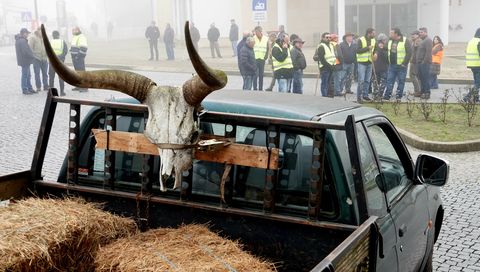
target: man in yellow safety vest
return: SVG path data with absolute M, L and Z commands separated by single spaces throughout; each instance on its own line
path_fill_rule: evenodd
M 272 48 L 272 58 L 274 74 L 278 84 L 278 92 L 290 92 L 290 87 L 293 76 L 293 65 L 290 50 L 291 50 L 290 45 L 289 38 L 288 34 L 284 33 L 285 34 L 280 34 Z
M 336 58 L 334 45 L 330 41 L 331 37 L 329 32 L 324 32 L 321 37 L 322 38 L 321 42 L 318 46 L 313 59 L 318 62 L 318 66 L 320 71 L 321 85 L 321 93 L 323 97 L 328 97 L 328 90 L 330 83 L 333 78 L 334 67 L 336 62 Z
M 72 38 L 70 51 L 73 65 L 76 71 L 85 71 L 85 59 L 88 48 L 87 39 L 85 35 L 81 31 L 78 26 L 72 29 Z M 78 90 L 82 92 L 87 91 L 89 89 L 79 88 L 74 88 L 71 90 Z
M 53 31 L 52 34 L 53 39 L 50 41 L 51 43 L 52 48 L 57 57 L 63 62 L 65 61 L 66 54 L 68 53 L 68 48 L 66 43 L 64 40 L 60 39 L 60 35 L 58 31 Z M 54 88 L 55 71 L 54 69 L 51 65 L 49 68 L 49 86 Z M 60 76 L 59 78 L 60 94 L 61 96 L 65 96 L 64 87 L 64 82 Z
M 261 26 L 256 26 L 254 30 L 255 35 L 254 36 L 255 43 L 254 50 L 257 68 L 257 74 L 254 78 L 253 83 L 253 90 L 263 90 L 263 82 L 265 62 L 268 56 L 267 52 L 268 46 L 268 37 L 263 35 Z
M 372 100 L 368 97 L 368 93 L 372 72 L 372 57 L 375 46 L 375 30 L 372 28 L 367 28 L 365 36 L 361 37 L 357 42 L 357 61 L 358 67 L 357 71 L 358 77 L 357 98 L 357 102 L 361 103 L 363 100 L 368 101 Z
M 479 95 L 478 93 L 480 89 L 480 27 L 476 31 L 475 36 L 469 42 L 466 49 L 466 64 L 468 68 L 472 71 L 474 79 L 475 93 L 472 95 L 476 96 L 477 102 L 479 99 Z M 468 94 L 471 95 L 473 94 Z
M 389 66 L 387 76 L 387 85 L 385 93 L 383 98 L 386 100 L 389 100 L 394 87 L 395 82 L 398 82 L 397 86 L 396 99 L 401 101 L 403 94 L 407 72 L 408 65 L 411 58 L 412 52 L 412 47 L 409 39 L 403 36 L 399 28 L 393 28 L 390 32 L 390 38 L 387 49 Z

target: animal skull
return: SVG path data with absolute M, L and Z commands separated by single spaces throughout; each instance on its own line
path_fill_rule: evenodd
M 223 71 L 210 69 L 199 56 L 193 45 L 190 35 L 188 20 L 185 25 L 185 40 L 190 59 L 198 75 L 185 82 L 183 87 L 158 86 L 150 79 L 135 73 L 116 70 L 106 70 L 85 72 L 81 71 L 76 72 L 70 69 L 59 60 L 53 51 L 43 25 L 41 29 L 46 50 L 51 65 L 62 79 L 74 86 L 85 88 L 109 89 L 119 91 L 129 95 L 147 105 L 149 114 L 144 134 L 150 141 L 158 146 L 161 160 L 160 173 L 160 186 L 162 191 L 166 191 L 163 176 L 170 176 L 175 172 L 175 182 L 174 189 L 180 187 L 182 172 L 191 168 L 193 157 L 192 145 L 196 143 L 199 133 L 198 126 L 194 120 L 194 112 L 204 98 L 213 91 L 223 88 L 227 82 L 227 76 Z

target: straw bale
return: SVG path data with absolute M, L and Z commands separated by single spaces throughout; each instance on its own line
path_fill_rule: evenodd
M 11 204 L 5 208 L 0 208 L 0 271 L 93 271 L 94 258 L 100 245 L 104 245 L 120 237 L 125 237 L 137 231 L 133 220 L 116 216 L 100 210 L 98 206 L 79 199 L 67 199 L 63 200 L 30 198 Z
M 96 262 L 97 271 L 169 271 L 275 271 L 274 265 L 251 255 L 243 250 L 240 243 L 225 239 L 212 232 L 205 225 L 183 225 L 177 229 L 163 228 L 149 231 L 126 238 L 120 239 L 100 249 L 97 255 Z

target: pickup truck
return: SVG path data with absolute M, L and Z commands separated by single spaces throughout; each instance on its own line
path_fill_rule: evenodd
M 217 159 L 196 159 L 191 169 L 183 173 L 180 188 L 163 192 L 159 188 L 159 156 L 130 150 L 122 151 L 114 147 L 129 144 L 114 139 L 115 132 L 141 135 L 148 117 L 147 107 L 134 99 L 100 102 L 59 97 L 56 89 L 51 89 L 47 99 L 32 163 L 31 170 L 0 177 L 0 200 L 27 196 L 66 195 L 80 196 L 88 200 L 106 203 L 105 209 L 117 214 L 134 217 L 142 229 L 177 225 L 184 223 L 206 223 L 226 237 L 238 240 L 253 254 L 273 261 L 281 271 L 431 271 L 433 249 L 442 225 L 444 210 L 439 190 L 448 180 L 449 164 L 443 160 L 427 155 L 419 155 L 415 164 L 392 123 L 380 111 L 350 102 L 304 95 L 245 91 L 223 90 L 212 93 L 202 103 L 203 109 L 196 114 L 202 134 L 228 140 L 233 145 L 262 148 L 269 164 L 265 167 L 252 167 L 257 161 L 248 154 L 239 153 L 235 160 L 244 159 L 245 164 L 222 163 L 219 153 L 223 147 L 206 156 Z M 58 103 L 68 104 L 70 108 L 69 125 L 69 148 L 57 180 L 44 180 L 42 170 L 56 109 Z M 98 131 L 105 132 L 106 145 L 101 147 L 97 141 Z M 92 107 L 80 123 L 81 107 Z M 270 160 L 276 148 L 276 167 L 271 167 Z M 170 179 L 166 183 L 170 189 L 174 181 Z

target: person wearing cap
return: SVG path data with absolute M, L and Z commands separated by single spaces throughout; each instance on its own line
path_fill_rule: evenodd
M 419 75 L 421 86 L 421 99 L 430 99 L 430 85 L 431 83 L 430 78 L 430 74 L 432 59 L 432 53 L 431 55 L 433 45 L 433 41 L 429 37 L 427 28 L 423 27 L 419 29 L 419 35 L 422 40 L 417 50 L 416 56 L 419 67 Z
M 263 90 L 264 70 L 266 60 L 268 56 L 267 52 L 268 44 L 268 38 L 263 35 L 263 30 L 261 26 L 256 26 L 254 30 L 254 36 L 255 44 L 254 49 L 255 57 L 257 68 L 257 74 L 254 78 L 253 83 L 253 90 Z
M 321 85 L 321 93 L 323 97 L 329 96 L 328 92 L 329 86 L 331 82 L 336 61 L 335 51 L 333 46 L 330 42 L 331 36 L 330 38 L 330 33 L 326 32 L 322 34 L 322 41 L 318 46 L 313 58 L 313 60 L 318 62 L 318 66 L 320 71 Z
M 68 51 L 67 43 L 62 39 L 60 39 L 60 35 L 58 31 L 56 31 L 56 30 L 52 32 L 52 36 L 53 38 L 50 42 L 53 50 L 56 55 L 60 60 L 60 61 L 64 62 Z M 54 69 L 51 65 L 49 68 L 49 86 L 54 88 L 55 71 Z M 59 78 L 60 94 L 61 96 L 65 96 L 64 87 L 64 82 L 60 76 Z
M 363 100 L 367 101 L 371 101 L 368 94 L 372 72 L 372 57 L 376 42 L 375 37 L 375 29 L 371 28 L 368 28 L 365 35 L 358 39 L 357 44 L 357 52 L 356 59 L 358 64 L 357 71 L 358 77 L 357 98 L 357 102 L 361 103 Z
M 23 94 L 28 95 L 35 93 L 31 84 L 31 75 L 30 66 L 33 62 L 34 58 L 33 52 L 28 44 L 27 38 L 30 33 L 26 28 L 21 28 L 20 33 L 15 36 L 16 41 L 15 44 L 16 55 L 17 61 L 17 65 L 21 67 L 21 88 Z
M 277 81 L 278 85 L 278 92 L 290 92 L 289 88 L 293 77 L 293 65 L 290 51 L 291 47 L 289 41 L 289 37 L 285 32 L 282 38 L 278 38 L 273 46 L 272 51 L 272 59 L 274 70 L 274 75 Z
M 43 41 L 42 36 L 40 29 L 37 29 L 28 39 L 28 43 L 34 55 L 33 66 L 34 73 L 35 79 L 36 91 L 39 92 L 42 88 L 42 82 L 43 84 L 43 90 L 47 92 L 49 88 L 48 81 L 48 59 Z
M 339 45 L 337 52 L 337 58 L 339 62 L 341 69 L 337 75 L 339 84 L 339 92 L 341 93 L 345 88 L 345 93 L 352 93 L 351 86 L 356 59 L 356 45 L 353 41 L 354 34 L 347 32 L 343 37 L 343 41 Z
M 252 88 L 253 79 L 256 77 L 257 71 L 257 65 L 255 59 L 254 49 L 255 41 L 253 37 L 250 36 L 246 38 L 246 44 L 241 48 L 239 56 L 239 65 L 242 72 L 243 84 L 243 90 L 251 90 Z
M 418 65 L 416 56 L 418 48 L 420 44 L 421 40 L 419 37 L 419 32 L 420 31 L 416 30 L 411 33 L 410 41 L 412 46 L 412 54 L 410 62 L 409 75 L 410 80 L 411 80 L 414 87 L 414 95 L 415 97 L 419 97 L 421 96 L 421 92 L 420 81 L 418 73 Z
M 390 38 L 387 49 L 389 65 L 388 69 L 387 78 L 387 85 L 385 93 L 383 98 L 386 100 L 390 99 L 394 86 L 395 82 L 398 82 L 397 86 L 396 97 L 397 100 L 400 101 L 403 95 L 404 88 L 408 65 L 409 64 L 412 52 L 410 40 L 403 36 L 399 28 L 393 28 L 390 32 Z
M 230 40 L 233 52 L 233 57 L 236 57 L 237 55 L 237 45 L 239 37 L 239 29 L 234 19 L 232 19 L 230 20 L 231 24 L 229 34 L 229 40 Z
M 73 36 L 71 42 L 71 46 L 70 50 L 73 66 L 76 71 L 85 71 L 85 60 L 88 48 L 87 39 L 85 35 L 81 31 L 79 27 L 74 27 L 72 30 L 72 34 Z M 88 91 L 88 89 L 75 87 L 71 90 L 77 90 L 81 92 Z
M 293 41 L 293 47 L 291 50 L 291 55 L 293 66 L 293 73 L 292 92 L 294 93 L 303 94 L 303 71 L 306 67 L 306 60 L 302 50 L 304 42 L 301 38 L 298 38 Z

